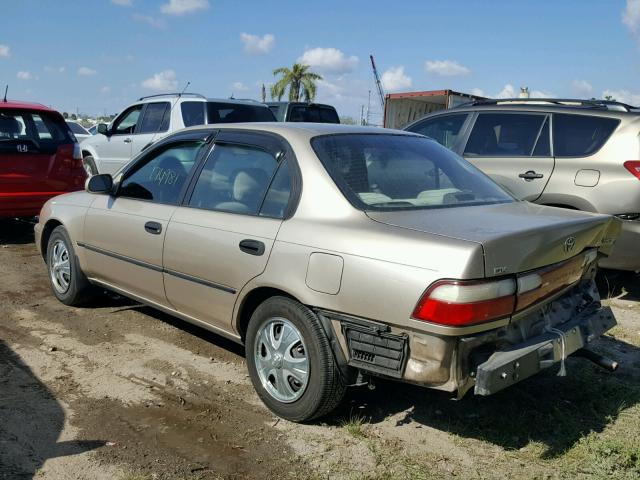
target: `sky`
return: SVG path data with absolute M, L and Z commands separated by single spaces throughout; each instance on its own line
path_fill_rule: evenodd
M 371 111 L 380 110 L 368 55 L 373 54 L 386 92 L 450 89 L 493 97 L 515 97 L 522 86 L 528 86 L 533 96 L 599 98 L 610 95 L 620 101 L 640 105 L 640 0 L 629 0 L 445 1 L 417 0 L 392 3 L 373 0 L 271 1 L 233 0 L 0 0 L 0 87 L 9 84 L 9 98 L 43 103 L 59 110 L 97 115 L 117 113 L 140 96 L 182 90 L 189 81 L 189 91 L 212 97 L 260 98 L 261 85 L 274 83 L 273 69 L 302 61 L 321 74 L 316 101 L 334 104 L 341 116 L 359 117 L 371 94 Z

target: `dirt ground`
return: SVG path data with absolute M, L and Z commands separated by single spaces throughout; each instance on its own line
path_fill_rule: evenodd
M 620 362 L 619 371 L 609 374 L 581 359 L 567 360 L 568 377 L 556 377 L 557 368 L 492 397 L 451 400 L 448 395 L 411 386 L 379 382 L 374 390 L 353 389 L 340 409 L 329 418 L 307 426 L 276 419 L 258 400 L 247 377 L 242 348 L 220 337 L 112 294 L 89 308 L 70 308 L 59 303 L 49 290 L 45 267 L 33 244 L 32 224 L 0 221 L 0 479 L 224 479 L 338 478 L 342 479 L 449 478 L 640 478 L 640 294 L 640 280 L 634 275 L 610 275 L 599 280 L 621 324 L 599 342 L 598 349 Z

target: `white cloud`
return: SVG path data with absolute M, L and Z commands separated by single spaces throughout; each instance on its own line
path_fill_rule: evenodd
M 640 0 L 627 0 L 626 7 L 622 15 L 622 21 L 629 29 L 633 34 L 638 34 L 640 27 Z
M 79 68 L 78 67 L 77 73 L 78 75 L 83 76 L 91 76 L 97 74 L 97 71 L 89 67 L 83 66 Z
M 470 73 L 470 69 L 462 65 L 455 61 L 449 60 L 434 60 L 425 62 L 425 71 L 439 76 L 458 76 L 467 75 Z
M 244 46 L 245 52 L 252 54 L 266 54 L 272 49 L 275 44 L 275 38 L 273 34 L 266 34 L 262 37 L 246 33 L 241 33 L 240 38 Z
M 473 95 L 483 97 L 487 97 L 487 95 L 485 91 L 479 88 L 472 88 L 470 92 Z
M 121 6 L 132 6 L 132 0 L 111 0 L 111 3 Z
M 412 79 L 404 73 L 404 66 L 400 66 L 398 67 L 392 67 L 388 69 L 382 74 L 381 81 L 385 90 L 390 92 L 405 89 L 411 87 L 412 83 Z
M 614 100 L 634 106 L 640 106 L 640 93 L 633 93 L 627 90 L 613 90 L 607 89 L 602 92 L 602 98 L 608 97 L 612 97 Z
M 104 86 L 100 88 L 100 93 L 105 94 L 107 94 L 111 92 L 111 88 L 108 86 Z
M 298 58 L 298 62 L 315 68 L 323 72 L 339 74 L 347 73 L 353 70 L 358 64 L 358 57 L 354 56 L 347 57 L 341 50 L 334 48 L 314 48 L 305 51 L 302 56 Z
M 6 58 L 10 57 L 10 47 L 6 45 L 2 44 L 0 44 L 0 58 Z
M 155 28 L 164 28 L 165 24 L 164 20 L 152 16 L 135 13 L 132 16 L 133 19 L 140 22 L 145 23 Z
M 43 68 L 45 72 L 50 73 L 61 73 L 65 72 L 66 68 L 64 66 L 56 67 L 50 66 L 46 66 Z
M 247 91 L 248 89 L 248 87 L 241 82 L 234 82 L 232 85 L 232 89 L 234 92 L 238 92 Z
M 584 80 L 574 80 L 572 83 L 572 90 L 579 96 L 590 96 L 593 90 L 592 85 L 588 81 Z
M 209 8 L 209 4 L 208 0 L 169 0 L 168 3 L 161 5 L 160 9 L 162 13 L 169 15 L 182 15 Z
M 494 98 L 513 98 L 517 96 L 516 93 L 514 86 L 511 84 L 506 84 L 500 92 L 493 97 Z
M 32 74 L 28 71 L 18 71 L 16 77 L 21 80 L 31 80 L 34 78 Z
M 162 91 L 175 90 L 178 84 L 174 70 L 169 69 L 155 74 L 151 77 L 143 81 L 141 85 L 145 88 L 152 90 L 158 91 Z
M 520 89 L 516 90 L 512 84 L 506 84 L 501 91 L 491 98 L 518 98 L 520 94 Z M 534 90 L 529 90 L 529 98 L 552 98 L 556 97 L 556 94 L 548 91 L 542 90 Z

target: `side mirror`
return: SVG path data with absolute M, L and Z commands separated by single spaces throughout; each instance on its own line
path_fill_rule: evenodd
M 97 125 L 97 133 L 107 136 L 111 135 L 110 134 L 109 129 L 107 124 L 101 123 Z
M 113 189 L 113 180 L 110 174 L 99 174 L 91 176 L 86 182 L 85 190 L 90 193 L 112 193 Z

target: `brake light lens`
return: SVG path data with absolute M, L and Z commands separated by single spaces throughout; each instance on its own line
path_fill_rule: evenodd
M 446 280 L 437 282 L 428 289 L 417 304 L 412 316 L 416 319 L 449 326 L 466 326 L 498 319 L 509 316 L 514 312 L 516 301 L 516 280 L 510 278 L 494 281 L 460 281 Z
M 640 161 L 625 161 L 623 165 L 627 170 L 637 178 L 640 180 Z

